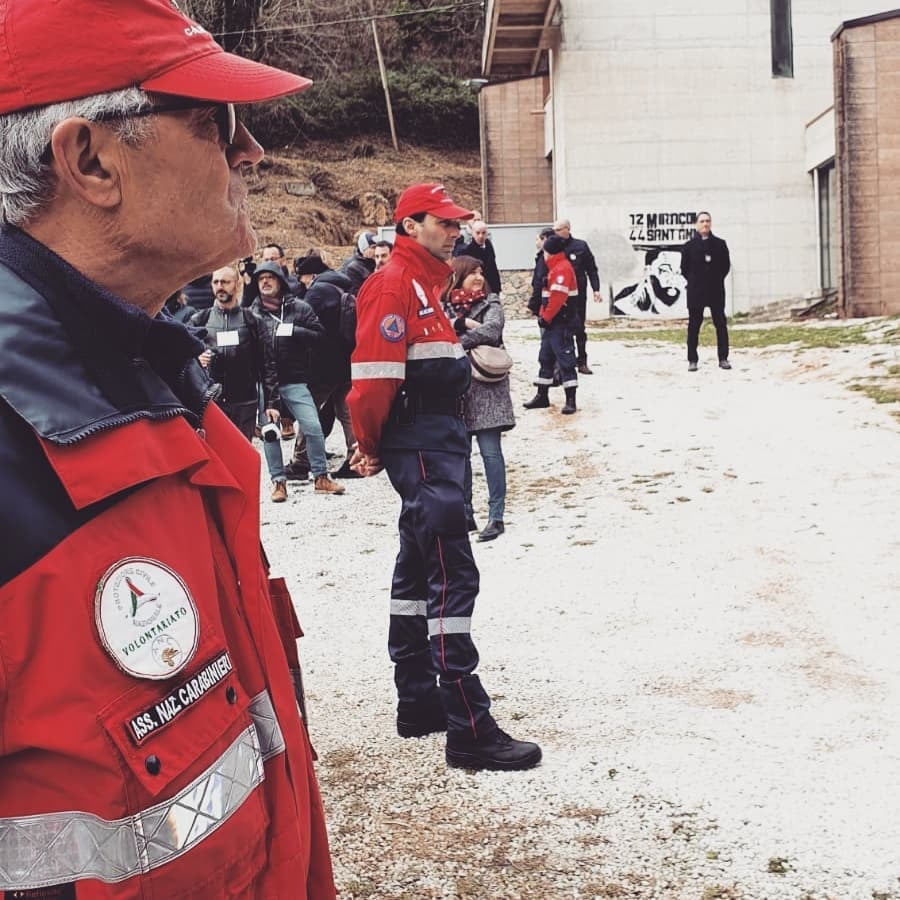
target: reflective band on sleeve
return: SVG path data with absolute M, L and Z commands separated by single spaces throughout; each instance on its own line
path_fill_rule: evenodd
M 412 344 L 407 347 L 407 360 L 417 360 L 443 358 L 462 358 L 465 354 L 461 344 L 439 341 L 438 342 L 420 343 Z
M 265 778 L 263 760 L 284 750 L 284 741 L 268 694 L 262 693 L 252 700 L 250 708 L 254 721 L 206 771 L 175 796 L 130 817 L 109 821 L 85 812 L 63 812 L 14 818 L 0 818 L 0 890 L 30 890 L 90 878 L 113 884 L 157 868 L 183 855 L 209 836 L 237 810 Z
M 425 616 L 427 611 L 426 602 L 391 598 L 390 611 L 390 615 L 407 616 Z
M 440 619 L 428 619 L 428 632 L 429 638 L 442 634 L 466 634 L 470 633 L 471 627 L 471 617 L 447 617 Z
M 377 361 L 376 362 L 356 363 L 351 364 L 351 380 L 358 380 L 391 378 L 403 381 L 406 376 L 405 363 L 401 362 Z
M 264 691 L 253 698 L 249 706 L 249 712 L 256 728 L 262 757 L 264 761 L 284 751 L 285 747 L 284 739 L 268 692 Z

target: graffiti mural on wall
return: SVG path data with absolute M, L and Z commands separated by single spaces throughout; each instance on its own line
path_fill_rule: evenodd
M 694 235 L 695 212 L 679 212 L 657 213 L 645 212 L 630 214 L 629 239 L 634 252 L 642 255 L 643 275 L 641 279 L 621 286 L 614 285 L 612 315 L 650 318 L 687 318 L 685 280 L 681 272 L 681 245 Z

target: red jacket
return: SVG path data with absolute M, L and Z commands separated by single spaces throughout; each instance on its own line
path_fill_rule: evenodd
M 451 268 L 408 237 L 398 236 L 388 265 L 365 280 L 357 299 L 357 343 L 351 359 L 352 388 L 347 398 L 360 451 L 369 455 L 378 455 L 381 446 L 421 446 L 437 444 L 437 449 L 467 451 L 464 425 L 448 416 L 418 416 L 418 423 L 401 429 L 390 426 L 389 417 L 400 386 L 426 402 L 437 397 L 449 401 L 464 394 L 468 387 L 471 368 L 453 328 L 442 308 L 440 297 L 451 275 Z
M 546 261 L 548 272 L 546 286 L 543 292 L 543 302 L 539 315 L 545 322 L 551 323 L 570 297 L 578 294 L 576 277 L 573 267 L 566 257 L 565 253 L 561 252 L 548 257 Z
M 19 234 L 10 260 L 34 257 L 23 269 L 52 298 L 68 286 L 64 306 L 51 306 L 40 291 L 0 267 L 0 296 L 20 313 L 0 323 L 0 350 L 14 365 L 0 369 L 0 456 L 7 467 L 35 466 L 19 534 L 8 537 L 21 563 L 0 586 L 0 893 L 70 885 L 79 900 L 266 898 L 331 900 L 335 895 L 322 808 L 292 679 L 299 629 L 281 584 L 270 590 L 259 546 L 259 455 L 212 403 L 198 421 L 145 365 L 107 341 L 97 344 L 96 369 L 79 369 L 77 345 L 55 316 L 84 301 L 113 315 L 116 305 Z M 120 377 L 100 391 L 89 377 L 106 378 L 110 364 L 140 371 L 141 406 L 123 401 L 133 389 Z M 32 365 L 22 334 L 62 349 Z M 120 315 L 122 340 L 146 327 L 134 309 Z M 83 322 L 86 341 L 102 321 Z M 58 378 L 42 383 L 35 373 L 52 370 Z M 118 385 L 123 406 L 108 400 Z M 59 423 L 78 424 L 77 430 L 60 431 Z

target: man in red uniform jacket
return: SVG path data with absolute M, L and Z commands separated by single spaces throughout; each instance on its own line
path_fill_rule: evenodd
M 130 0 L 119 16 L 95 0 L 0 0 L 0 516 L 0 895 L 101 900 L 264 898 L 331 900 L 335 891 L 311 749 L 298 708 L 297 623 L 283 583 L 268 582 L 259 544 L 259 456 L 212 401 L 219 391 L 195 358 L 205 347 L 190 331 L 161 312 L 167 297 L 195 277 L 252 251 L 256 239 L 247 217 L 243 170 L 261 160 L 262 149 L 236 117 L 232 102 L 260 101 L 300 91 L 310 83 L 304 78 L 228 55 L 170 0 Z
M 528 409 L 549 407 L 549 389 L 553 382 L 554 367 L 559 366 L 560 382 L 565 389 L 566 403 L 560 412 L 567 414 L 576 413 L 577 363 L 574 339 L 578 318 L 573 305 L 578 295 L 576 276 L 573 268 L 566 256 L 562 239 L 556 235 L 550 235 L 543 243 L 543 252 L 548 274 L 542 292 L 542 303 L 538 314 L 541 331 L 541 344 L 539 354 L 539 373 L 534 383 L 537 387 L 536 396 L 522 405 Z
M 461 398 L 468 388 L 472 368 L 440 303 L 440 294 L 452 272 L 447 262 L 459 233 L 459 220 L 471 218 L 472 213 L 455 204 L 440 184 L 416 184 L 402 193 L 394 213 L 398 236 L 389 263 L 366 280 L 357 299 L 357 342 L 351 363 L 352 388 L 348 400 L 358 447 L 350 464 L 363 476 L 375 475 L 384 468 L 401 499 L 400 546 L 392 581 L 389 644 L 398 696 L 397 733 L 406 738 L 447 730 L 446 761 L 453 767 L 505 770 L 532 768 L 541 760 L 539 745 L 513 739 L 499 728 L 490 711 L 490 700 L 474 670 L 479 658 L 469 630 L 480 579 L 468 539 L 463 484 L 469 441 L 461 416 Z

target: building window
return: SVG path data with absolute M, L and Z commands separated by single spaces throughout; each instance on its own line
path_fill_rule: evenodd
M 771 32 L 772 64 L 772 73 L 774 77 L 793 78 L 793 50 L 791 4 L 790 0 L 770 0 Z
M 837 226 L 835 205 L 836 197 L 836 185 L 835 164 L 833 160 L 815 170 L 818 210 L 820 277 L 822 292 L 834 290 L 837 284 Z

